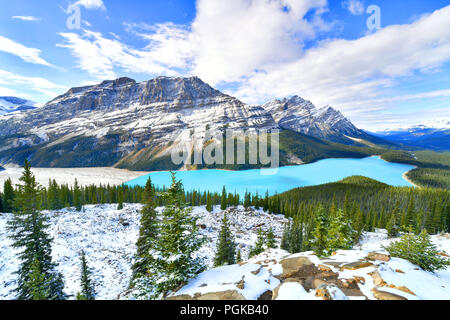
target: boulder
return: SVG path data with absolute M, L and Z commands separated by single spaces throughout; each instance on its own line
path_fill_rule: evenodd
M 277 276 L 278 279 L 283 280 L 290 278 L 299 280 L 303 280 L 320 272 L 318 269 L 308 258 L 304 257 L 296 257 L 294 258 L 287 258 L 280 261 L 281 266 L 282 264 L 283 271 L 281 275 Z
M 407 300 L 405 297 L 388 292 L 384 291 L 381 291 L 376 288 L 372 289 L 372 290 L 374 297 L 378 300 Z
M 375 286 L 386 286 L 386 282 L 384 281 L 378 271 L 376 271 L 371 274 L 371 275 L 373 279 Z
M 373 263 L 366 261 L 359 261 L 355 262 L 342 265 L 341 268 L 344 270 L 355 270 L 369 267 L 373 266 Z
M 375 252 L 370 252 L 367 257 L 368 260 L 376 261 L 377 260 L 387 262 L 391 260 L 391 258 L 389 254 L 383 254 Z

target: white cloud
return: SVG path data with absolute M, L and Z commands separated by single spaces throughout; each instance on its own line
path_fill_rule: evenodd
M 61 33 L 60 35 L 65 39 L 65 43 L 56 45 L 62 47 L 69 48 L 74 56 L 78 59 L 79 67 L 94 76 L 100 79 L 112 79 L 116 77 L 116 73 L 113 68 L 117 66 L 128 72 L 155 74 L 177 75 L 178 73 L 170 68 L 165 67 L 162 63 L 164 59 L 154 60 L 155 53 L 147 50 L 137 50 L 129 47 L 116 39 L 113 40 L 103 37 L 101 33 L 84 30 L 83 36 L 73 33 Z M 175 65 L 171 63 L 171 68 Z
M 17 87 L 22 92 L 26 87 L 26 90 L 30 90 L 38 92 L 43 95 L 50 98 L 54 98 L 60 90 L 67 90 L 68 88 L 64 86 L 58 85 L 44 78 L 38 77 L 28 77 L 20 75 L 15 74 L 4 70 L 0 70 L 0 85 L 10 87 Z M 14 96 L 24 97 L 26 95 L 21 93 L 19 95 L 14 89 L 2 87 L 2 92 L 8 92 L 13 93 Z M 27 93 L 27 98 L 30 98 Z
M 41 20 L 42 19 L 37 17 L 31 16 L 13 16 L 10 18 L 15 19 L 25 21 L 40 22 Z
M 198 0 L 197 5 L 197 17 L 191 26 L 176 25 L 172 23 L 150 25 L 140 24 L 126 24 L 127 30 L 144 39 L 148 40 L 149 44 L 140 50 L 132 48 L 118 41 L 105 38 L 102 34 L 85 30 L 83 37 L 72 33 L 63 33 L 66 42 L 59 46 L 68 47 L 78 59 L 81 68 L 99 77 L 103 75 L 112 76 L 116 66 L 132 72 L 156 73 L 170 75 L 181 73 L 197 75 L 213 85 L 225 81 L 239 81 L 253 71 L 273 64 L 293 61 L 301 55 L 304 40 L 313 38 L 318 32 L 329 30 L 331 26 L 327 24 L 321 19 L 320 14 L 326 11 L 327 0 L 274 0 L 270 1 L 250 0 Z M 304 16 L 311 11 L 313 12 L 309 22 Z
M 342 2 L 342 6 L 348 10 L 352 15 L 360 15 L 364 14 L 364 6 L 362 2 L 363 1 L 355 0 L 346 0 Z
M 304 49 L 304 41 L 316 38 L 318 33 L 327 32 L 333 24 L 322 20 L 321 14 L 327 11 L 327 0 L 198 0 L 196 17 L 191 25 L 185 26 L 169 23 L 152 25 L 138 24 L 126 24 L 127 30 L 148 41 L 148 46 L 138 49 L 128 46 L 117 38 L 109 39 L 99 33 L 86 31 L 81 35 L 70 33 L 61 34 L 65 40 L 60 46 L 69 48 L 78 61 L 80 67 L 99 78 L 113 78 L 119 69 L 137 73 L 141 72 L 151 75 L 196 75 L 212 85 L 223 85 L 232 84 L 234 89 L 228 92 L 250 103 L 260 103 L 274 97 L 283 97 L 296 94 L 311 100 L 319 106 L 329 104 L 341 109 L 354 120 L 363 122 L 361 115 L 374 121 L 375 114 L 394 106 L 395 101 L 384 102 L 379 100 L 405 77 L 418 73 L 439 72 L 441 67 L 450 60 L 450 6 L 421 17 L 409 24 L 390 26 L 355 40 L 331 39 L 318 42 L 315 47 Z
M 0 51 L 6 52 L 15 55 L 19 57 L 23 60 L 30 63 L 43 65 L 48 66 L 52 66 L 47 61 L 40 57 L 41 50 L 34 48 L 29 48 L 24 46 L 5 37 L 0 36 Z

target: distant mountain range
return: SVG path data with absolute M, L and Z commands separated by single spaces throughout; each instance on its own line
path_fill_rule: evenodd
M 37 105 L 37 103 L 27 100 L 15 97 L 0 97 L 0 116 L 15 112 L 22 111 L 24 111 L 36 109 Z
M 281 163 L 286 164 L 317 160 L 326 157 L 365 156 L 368 152 L 360 147 L 373 143 L 390 144 L 357 128 L 338 111 L 329 106 L 319 109 L 310 102 L 296 96 L 288 99 L 274 100 L 261 106 L 250 106 L 213 88 L 196 77 L 185 78 L 160 77 L 139 83 L 129 78 L 121 78 L 91 86 L 73 88 L 39 108 L 16 114 L 0 116 L 0 164 L 21 163 L 27 158 L 33 166 L 50 167 L 78 167 L 113 166 L 138 170 L 177 169 L 169 166 L 171 150 L 180 143 L 179 138 L 182 132 L 190 132 L 194 139 L 202 141 L 208 129 L 281 129 Z
M 374 133 L 374 135 L 397 144 L 412 147 L 435 150 L 436 151 L 441 151 L 450 150 L 450 121 L 438 121 L 440 122 L 429 123 L 425 125 L 419 125 L 408 128 L 397 129 Z

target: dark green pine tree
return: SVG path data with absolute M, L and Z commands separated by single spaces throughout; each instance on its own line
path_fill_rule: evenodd
M 122 210 L 123 208 L 123 203 L 124 199 L 123 188 L 121 187 L 119 187 L 118 196 L 117 198 L 118 202 L 117 210 Z
M 291 253 L 298 253 L 303 251 L 303 225 L 300 220 L 300 218 L 297 214 L 294 218 L 292 225 L 290 229 L 289 243 L 289 247 L 288 251 Z
M 40 301 L 45 300 L 49 300 L 50 296 L 48 288 L 46 284 L 45 274 L 42 274 L 40 264 L 36 256 L 33 260 L 31 267 L 30 275 L 25 285 L 30 292 L 30 296 L 29 300 L 35 300 Z
M 132 284 L 138 278 L 145 276 L 153 261 L 153 257 L 149 253 L 155 246 L 158 234 L 158 224 L 156 207 L 157 205 L 155 199 L 154 189 L 150 177 L 149 177 L 146 184 L 142 201 L 144 202 L 144 206 L 141 212 L 140 226 L 139 237 L 136 244 L 137 250 L 134 263 L 132 266 Z
M 242 257 L 241 250 L 239 249 L 237 249 L 236 259 L 236 263 L 238 263 L 242 262 Z
M 206 209 L 208 212 L 212 212 L 213 210 L 212 198 L 210 192 L 207 193 L 206 205 Z
M 196 252 L 200 249 L 206 239 L 201 235 L 197 227 L 197 219 L 191 215 L 192 209 L 186 207 L 182 200 L 183 186 L 181 182 L 176 180 L 175 173 L 171 172 L 172 176 L 172 182 L 171 186 L 163 196 L 166 204 L 164 211 L 162 213 L 162 220 L 159 225 L 159 233 L 158 240 L 151 251 L 154 260 L 148 271 L 147 291 L 146 298 L 163 298 L 170 292 L 205 270 L 202 258 L 195 256 Z
M 249 254 L 249 258 L 256 256 L 264 252 L 264 246 L 265 240 L 264 235 L 261 228 L 259 228 L 257 232 L 257 240 L 254 247 L 251 248 Z
M 290 239 L 292 223 L 290 222 L 289 222 L 285 224 L 285 226 L 282 237 L 280 245 L 280 249 L 290 252 Z
M 269 228 L 269 229 L 266 236 L 266 244 L 267 248 L 273 249 L 278 247 L 277 246 L 277 245 L 274 233 L 272 228 Z
M 4 213 L 5 212 L 3 208 L 3 198 L 1 192 L 0 195 L 0 213 Z
M 16 291 L 18 300 L 29 300 L 35 298 L 37 291 L 42 299 L 41 293 L 45 293 L 48 300 L 61 300 L 67 298 L 63 292 L 64 284 L 62 275 L 56 271 L 57 264 L 52 262 L 51 251 L 52 238 L 46 232 L 49 226 L 47 218 L 40 212 L 41 194 L 41 187 L 37 184 L 34 176 L 31 171 L 28 161 L 25 161 L 24 170 L 23 174 L 20 179 L 23 184 L 18 186 L 18 191 L 15 197 L 14 203 L 15 211 L 12 218 L 8 223 L 8 228 L 12 233 L 11 238 L 14 242 L 13 247 L 22 249 L 18 256 L 20 263 L 17 273 L 18 278 Z M 39 287 L 30 287 L 30 284 L 36 285 Z
M 328 237 L 329 218 L 322 206 L 319 207 L 316 213 L 316 225 L 314 230 L 312 234 L 313 238 L 311 241 L 311 247 L 318 257 L 324 257 L 329 254 L 327 246 Z
M 226 210 L 227 208 L 227 195 L 225 186 L 224 186 L 222 191 L 221 200 L 221 207 L 220 205 L 221 210 Z
M 80 212 L 82 208 L 83 204 L 82 199 L 82 193 L 80 187 L 79 187 L 77 179 L 75 179 L 73 190 L 73 203 L 76 210 Z
M 84 250 L 82 250 L 81 253 L 80 257 L 81 263 L 81 290 L 82 291 L 77 294 L 77 300 L 95 300 L 96 292 L 95 294 L 95 289 L 91 279 L 91 271 L 88 266 L 87 263 Z
M 3 208 L 4 212 L 8 212 L 9 213 L 13 212 L 14 199 L 15 195 L 14 189 L 12 185 L 12 181 L 9 177 L 4 183 L 3 194 Z
M 236 250 L 236 244 L 232 235 L 228 219 L 226 215 L 224 215 L 217 245 L 215 258 L 214 259 L 214 266 L 216 267 L 224 265 L 231 265 L 236 263 L 236 256 L 235 258 Z

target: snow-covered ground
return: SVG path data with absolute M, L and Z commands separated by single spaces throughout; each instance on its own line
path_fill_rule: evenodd
M 53 256 L 65 278 L 66 285 L 65 292 L 73 296 L 80 288 L 80 266 L 79 251 L 85 250 L 88 263 L 91 268 L 99 299 L 125 299 L 131 274 L 131 265 L 139 230 L 140 204 L 125 204 L 123 210 L 116 211 L 117 205 L 90 205 L 85 207 L 83 212 L 77 212 L 73 209 L 68 209 L 43 212 L 49 217 L 51 225 L 50 234 L 54 237 Z M 311 252 L 301 253 L 289 257 L 306 257 L 316 265 L 322 264 L 328 266 L 334 272 L 339 272 L 339 279 L 365 278 L 365 284 L 359 284 L 360 291 L 370 299 L 374 299 L 372 290 L 375 285 L 370 274 L 377 270 L 386 283 L 399 287 L 403 286 L 414 292 L 416 296 L 388 287 L 382 289 L 412 299 L 450 299 L 450 268 L 435 274 L 423 271 L 405 260 L 394 258 L 387 262 L 376 261 L 373 266 L 355 270 L 341 270 L 338 265 L 362 260 L 372 251 L 383 252 L 382 246 L 398 239 L 388 239 L 384 229 L 376 232 L 364 234 L 361 244 L 352 250 L 340 250 L 332 257 L 320 260 Z M 276 249 L 264 253 L 241 266 L 237 265 L 211 269 L 192 281 L 177 294 L 189 294 L 228 290 L 234 288 L 236 283 L 244 276 L 246 280 L 245 288 L 239 291 L 246 299 L 254 299 L 267 290 L 272 290 L 280 283 L 276 276 L 282 272 L 280 261 L 290 254 L 282 250 Z M 279 242 L 286 220 L 283 216 L 266 214 L 263 211 L 239 207 L 226 210 L 237 243 L 241 250 L 243 259 L 248 257 L 249 248 L 256 240 L 258 227 L 266 230 L 271 226 Z M 11 241 L 7 236 L 6 224 L 10 214 L 0 214 L 0 299 L 11 299 L 15 296 L 10 292 L 15 286 L 15 271 L 19 263 L 16 257 L 17 251 L 11 247 Z M 209 239 L 199 252 L 199 256 L 203 257 L 207 265 L 211 267 L 223 213 L 217 206 L 211 214 L 203 207 L 194 207 L 193 214 L 198 217 L 199 231 Z M 307 292 L 297 284 L 284 283 L 279 289 L 278 299 L 317 299 L 314 291 Z M 450 234 L 431 236 L 434 242 L 442 252 L 450 253 Z M 343 296 L 338 288 L 333 294 L 337 297 Z
M 135 245 L 138 235 L 141 204 L 125 204 L 124 209 L 120 211 L 116 210 L 117 205 L 93 205 L 85 206 L 84 212 L 77 212 L 73 209 L 66 209 L 54 211 L 44 211 L 50 219 L 50 234 L 54 238 L 53 251 L 54 260 L 59 263 L 59 270 L 64 274 L 66 285 L 66 293 L 73 295 L 79 291 L 80 281 L 80 264 L 79 253 L 83 248 L 86 253 L 88 264 L 92 269 L 98 295 L 98 299 L 120 299 L 127 290 L 131 274 L 132 257 L 135 252 Z M 242 207 L 228 209 L 227 212 L 231 227 L 236 236 L 236 242 L 241 247 L 243 258 L 247 257 L 250 245 L 256 241 L 258 226 L 264 230 L 271 226 L 276 236 L 281 237 L 284 225 L 287 220 L 282 216 L 266 214 L 260 210 L 246 210 Z M 16 250 L 11 247 L 11 242 L 7 235 L 6 227 L 9 214 L 0 214 L 0 299 L 10 299 L 14 297 L 9 291 L 15 287 L 15 277 L 13 273 L 17 268 Z M 223 214 L 216 206 L 212 214 L 203 207 L 193 207 L 193 214 L 199 217 L 198 224 L 203 235 L 207 236 L 208 240 L 199 252 L 208 266 L 212 265 L 218 233 Z
M 43 186 L 47 187 L 49 179 L 55 179 L 58 184 L 66 184 L 73 185 L 76 177 L 79 184 L 83 186 L 93 184 L 97 185 L 102 184 L 119 185 L 125 182 L 132 180 L 149 173 L 149 172 L 130 171 L 122 169 L 118 169 L 109 167 L 99 167 L 97 168 L 32 168 L 32 171 L 35 175 L 37 182 Z M 4 181 L 10 177 L 14 185 L 18 183 L 23 171 L 23 168 L 15 166 L 6 166 L 4 171 L 0 171 L 0 192 L 3 188 Z

